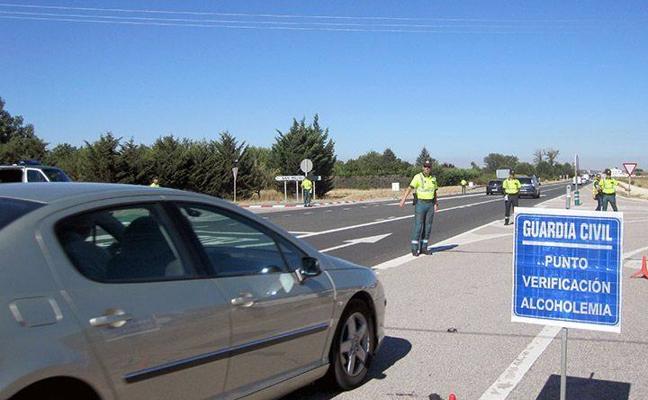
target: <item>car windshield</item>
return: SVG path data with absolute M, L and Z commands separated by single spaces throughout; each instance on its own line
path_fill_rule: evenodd
M 523 184 L 532 184 L 532 182 L 531 178 L 519 178 L 520 183 Z
M 490 185 L 494 185 L 501 184 L 501 181 L 497 180 L 492 180 L 494 181 L 490 181 L 489 184 Z
M 50 182 L 70 182 L 71 180 L 63 171 L 57 168 L 43 168 L 42 171 L 48 178 Z
M 2 211 L 0 214 L 0 230 L 12 222 L 30 212 L 44 205 L 45 204 L 28 201 L 9 198 L 4 198 L 0 197 L 0 208 Z
M 0 183 L 22 182 L 22 170 L 15 168 L 6 168 L 0 169 Z

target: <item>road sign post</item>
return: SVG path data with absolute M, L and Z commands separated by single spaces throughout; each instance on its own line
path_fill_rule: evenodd
M 626 162 L 622 164 L 628 175 L 628 185 L 627 190 L 628 194 L 630 194 L 631 188 L 631 177 L 633 173 L 637 166 L 637 162 Z
M 234 160 L 234 165 L 232 169 L 233 177 L 234 180 L 233 185 L 233 202 L 236 203 L 237 181 L 238 168 L 237 163 L 238 165 L 238 160 Z
M 622 258 L 623 214 L 616 212 L 586 211 L 551 209 L 520 208 L 516 211 L 513 262 L 513 294 L 511 314 L 511 321 L 558 326 L 562 327 L 561 388 L 561 399 L 565 399 L 567 358 L 567 327 L 620 333 L 621 326 L 622 284 L 621 278 Z

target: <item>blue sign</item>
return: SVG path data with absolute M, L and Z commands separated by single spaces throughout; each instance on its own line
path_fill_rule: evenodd
M 513 290 L 512 321 L 534 323 L 584 329 L 620 332 L 621 308 L 621 282 L 623 213 L 525 208 L 517 208 L 515 220 L 515 244 L 513 262 Z

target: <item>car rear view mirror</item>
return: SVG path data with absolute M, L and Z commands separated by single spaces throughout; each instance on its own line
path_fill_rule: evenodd
M 315 277 L 321 274 L 322 272 L 318 259 L 311 257 L 302 257 L 302 266 L 295 271 L 295 272 L 300 283 L 301 282 L 310 277 Z

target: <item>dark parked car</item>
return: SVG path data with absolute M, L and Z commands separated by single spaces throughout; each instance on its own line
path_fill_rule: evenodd
M 487 186 L 486 189 L 486 193 L 487 195 L 498 194 L 503 194 L 503 191 L 502 180 L 497 179 L 499 180 L 493 180 L 489 181 Z
M 527 176 L 518 176 L 518 180 L 521 182 L 520 196 L 530 196 L 534 198 L 540 198 L 540 184 L 538 179 L 534 176 L 529 177 Z

